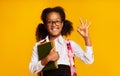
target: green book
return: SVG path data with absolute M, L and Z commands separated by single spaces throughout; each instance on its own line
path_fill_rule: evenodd
M 47 43 L 43 43 L 37 46 L 38 50 L 39 60 L 40 60 L 46 57 L 50 52 L 53 46 L 53 43 L 51 42 L 45 42 Z M 43 71 L 46 70 L 50 70 L 59 68 L 58 67 L 57 62 L 51 61 L 50 62 L 49 61 L 47 65 L 46 63 L 46 65 L 43 69 Z

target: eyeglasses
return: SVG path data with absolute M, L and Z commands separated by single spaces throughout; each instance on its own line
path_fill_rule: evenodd
M 61 25 L 62 21 L 61 20 L 58 20 L 54 21 L 47 21 L 47 25 L 51 25 L 49 26 L 53 25 L 54 22 L 56 26 L 57 25 Z

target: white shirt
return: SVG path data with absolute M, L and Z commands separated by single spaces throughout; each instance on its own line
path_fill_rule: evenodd
M 70 41 L 72 48 L 73 51 L 76 57 L 77 57 L 81 60 L 87 64 L 92 64 L 94 60 L 93 49 L 92 51 L 92 46 L 86 46 L 86 50 L 85 51 L 83 50 L 82 49 L 78 44 L 73 41 L 70 40 Z M 70 65 L 70 64 L 67 51 L 68 51 L 67 48 L 66 44 L 66 40 L 60 35 L 59 37 L 55 39 L 55 46 L 57 53 L 58 51 L 59 57 L 58 62 L 57 60 L 58 65 L 61 64 L 66 65 Z M 46 40 L 46 42 L 50 42 L 49 41 L 48 35 L 46 38 L 36 43 L 33 49 L 32 57 L 29 65 L 29 68 L 32 73 L 37 73 L 41 71 L 44 67 L 41 63 L 41 62 L 38 57 L 37 46 L 39 44 L 44 40 Z

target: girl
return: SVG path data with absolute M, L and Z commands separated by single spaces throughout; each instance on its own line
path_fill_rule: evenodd
M 41 18 L 43 22 L 43 25 L 42 23 L 38 25 L 36 32 L 36 37 L 37 41 L 33 49 L 32 57 L 29 66 L 29 68 L 32 73 L 38 73 L 42 71 L 42 70 L 48 62 L 53 61 L 57 61 L 58 63 L 58 69 L 51 70 L 45 71 L 42 72 L 43 76 L 71 76 L 70 65 L 70 63 L 68 55 L 68 50 L 66 44 L 66 39 L 65 39 L 61 36 L 66 36 L 71 34 L 71 32 L 73 29 L 72 23 L 68 20 L 66 20 L 66 17 L 64 11 L 62 7 L 56 7 L 52 8 L 48 8 L 44 9 L 42 13 Z M 82 26 L 77 28 L 78 33 L 84 38 L 86 46 L 86 50 L 84 52 L 82 49 L 78 44 L 73 41 L 69 40 L 70 43 L 72 48 L 73 52 L 79 59 L 88 64 L 92 64 L 94 60 L 93 52 L 88 31 L 88 29 L 90 25 L 90 23 L 88 23 L 86 19 L 85 24 L 81 19 L 80 21 Z M 51 51 L 48 56 L 41 60 L 39 60 L 37 49 L 37 45 L 43 43 L 41 42 L 46 42 L 53 41 L 54 39 L 55 45 L 55 46 Z M 56 52 L 52 51 L 56 49 Z

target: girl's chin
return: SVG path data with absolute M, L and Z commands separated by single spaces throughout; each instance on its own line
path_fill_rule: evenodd
M 53 37 L 57 37 L 61 34 L 52 34 L 49 36 Z

